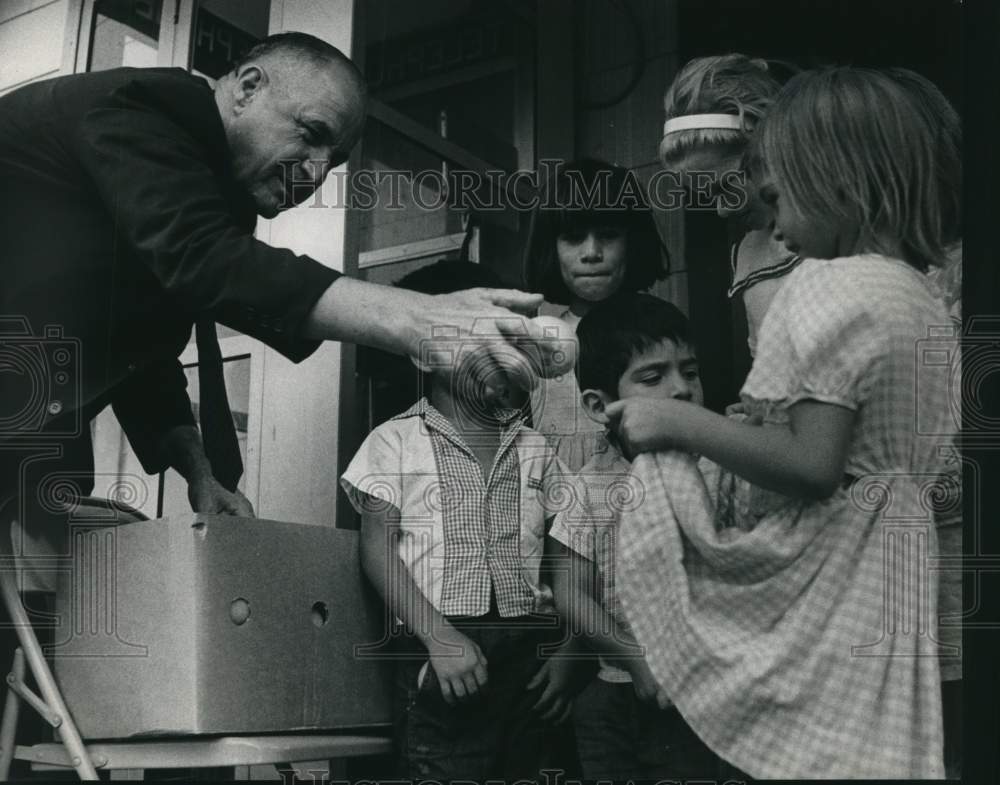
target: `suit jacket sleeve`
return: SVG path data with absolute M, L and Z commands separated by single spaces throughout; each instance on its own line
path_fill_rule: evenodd
M 315 350 L 319 343 L 296 338 L 307 314 L 339 273 L 310 258 L 257 241 L 236 216 L 240 207 L 247 208 L 246 196 L 239 193 L 228 170 L 225 136 L 212 92 L 185 75 L 188 81 L 175 77 L 166 88 L 149 78 L 135 77 L 94 104 L 85 114 L 72 137 L 76 156 L 114 218 L 120 250 L 147 266 L 178 306 L 194 313 L 209 314 L 217 321 L 259 339 L 297 362 Z
M 169 463 L 161 448 L 162 439 L 173 428 L 183 425 L 196 425 L 187 391 L 187 378 L 178 359 L 164 359 L 140 370 L 116 388 L 112 402 L 112 408 L 143 468 L 148 474 L 155 475 L 169 467 Z

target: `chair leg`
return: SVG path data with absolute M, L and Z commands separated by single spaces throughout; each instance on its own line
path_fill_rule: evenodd
M 14 626 L 33 676 L 45 701 L 53 715 L 54 724 L 76 771 L 82 780 L 95 780 L 99 779 L 77 729 L 57 687 L 23 607 L 13 576 L 10 571 L 0 569 L 0 586 L 5 604 Z
M 15 751 L 16 733 L 21 699 L 14 689 L 8 687 L 2 718 L 0 722 L 0 781 L 8 781 Z M 23 682 L 25 674 L 25 662 L 22 650 L 18 647 L 14 653 L 14 658 L 11 671 L 11 677 L 18 681 Z

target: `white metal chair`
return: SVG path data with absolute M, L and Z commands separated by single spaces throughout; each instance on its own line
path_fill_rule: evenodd
M 29 590 L 55 592 L 53 577 L 61 565 L 64 569 L 72 558 L 51 547 L 56 539 L 42 533 L 32 537 L 23 532 L 11 505 L 0 509 L 0 589 L 5 607 L 14 625 L 21 646 L 15 650 L 11 671 L 6 679 L 8 690 L 0 723 L 0 780 L 7 780 L 13 760 L 29 761 L 34 771 L 75 770 L 82 780 L 98 780 L 97 770 L 109 770 L 113 779 L 141 779 L 145 769 L 234 767 L 238 776 L 249 778 L 249 766 L 265 764 L 286 765 L 290 762 L 327 761 L 350 757 L 387 754 L 391 749 L 391 739 L 380 736 L 346 735 L 274 735 L 172 738 L 168 739 L 83 741 L 64 701 L 24 607 L 21 592 Z M 23 746 L 16 744 L 16 730 L 22 702 L 37 711 L 56 731 L 60 741 Z M 80 500 L 74 513 L 84 510 L 97 511 L 102 523 L 114 525 L 148 519 L 144 515 L 121 504 L 90 498 Z M 34 692 L 24 680 L 29 669 L 40 693 Z

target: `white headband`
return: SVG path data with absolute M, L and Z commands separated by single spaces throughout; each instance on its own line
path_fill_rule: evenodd
M 738 115 L 728 114 L 694 114 L 671 118 L 664 123 L 663 135 L 682 130 L 701 129 L 724 129 L 743 130 L 743 124 L 741 119 Z

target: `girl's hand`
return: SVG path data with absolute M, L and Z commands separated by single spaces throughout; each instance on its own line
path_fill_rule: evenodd
M 726 407 L 725 412 L 726 417 L 735 419 L 750 425 L 763 425 L 763 417 L 759 414 L 752 414 L 746 404 L 742 402 L 737 402 Z
M 538 714 L 543 721 L 556 725 L 560 724 L 568 718 L 572 709 L 572 698 L 575 693 L 574 684 L 575 667 L 577 661 L 558 653 L 546 660 L 527 685 L 528 690 L 542 689 L 541 695 L 533 706 L 532 711 Z
M 640 453 L 671 449 L 683 449 L 682 442 L 685 413 L 694 404 L 672 399 L 658 399 L 634 397 L 613 402 L 605 408 L 605 412 L 629 459 Z
M 630 662 L 628 669 L 632 677 L 634 690 L 638 699 L 642 702 L 654 704 L 662 710 L 669 706 L 670 702 L 665 692 L 656 681 L 644 658 L 639 658 Z
M 727 406 L 725 410 L 725 414 L 727 417 L 731 417 L 735 415 L 748 415 L 748 410 L 746 404 L 741 401 L 739 402 L 733 403 Z
M 438 678 L 443 698 L 449 705 L 465 701 L 477 694 L 487 683 L 487 660 L 478 645 L 457 630 L 438 631 L 437 638 L 428 643 L 430 662 Z

